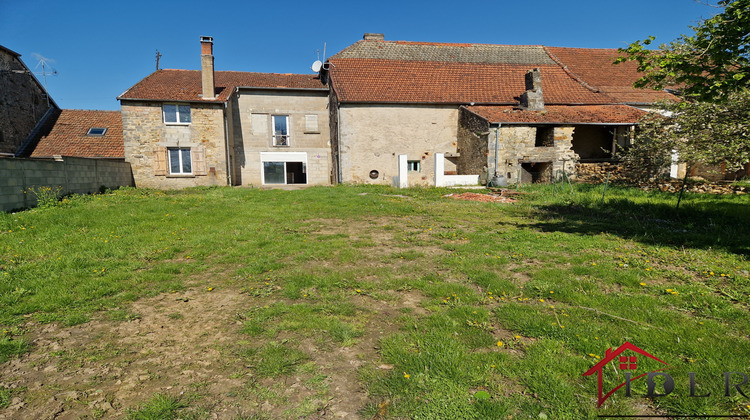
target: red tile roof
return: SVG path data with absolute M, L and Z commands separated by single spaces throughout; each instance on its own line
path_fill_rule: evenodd
M 612 63 L 620 56 L 617 49 L 595 49 L 577 48 L 545 47 L 550 56 L 568 70 L 572 76 L 581 80 L 604 93 L 615 98 L 618 102 L 633 104 L 649 104 L 659 100 L 677 100 L 676 96 L 664 91 L 648 89 L 637 89 L 632 86 L 641 76 L 637 69 L 637 63 L 630 61 L 617 64 Z
M 483 104 L 514 104 L 518 102 L 518 98 L 525 90 L 524 75 L 532 66 L 516 64 L 478 63 L 346 58 L 330 59 L 330 75 L 335 92 L 341 102 L 408 103 Z M 544 100 L 546 104 L 601 104 L 614 103 L 613 99 L 603 94 L 594 92 L 572 78 L 559 66 L 535 66 L 541 69 Z
M 30 157 L 50 157 L 56 155 L 77 157 L 100 158 L 124 158 L 124 154 L 121 113 L 117 111 L 68 110 L 63 110 L 58 118 L 51 123 L 46 132 L 40 139 Z M 86 134 L 91 127 L 102 128 L 108 128 L 104 136 L 90 136 Z
M 259 73 L 228 71 L 215 71 L 215 90 L 218 96 L 213 100 L 202 100 L 202 89 L 201 70 L 177 70 L 163 69 L 155 72 L 143 79 L 123 93 L 117 99 L 132 100 L 149 100 L 199 102 L 225 102 L 236 87 L 276 88 L 289 89 L 324 89 L 325 87 L 320 81 L 317 74 L 313 75 Z
M 626 105 L 614 105 L 600 106 L 596 105 L 578 106 L 561 106 L 547 105 L 545 111 L 536 111 L 520 110 L 511 106 L 469 106 L 465 108 L 492 123 L 519 124 L 635 124 L 648 112 Z

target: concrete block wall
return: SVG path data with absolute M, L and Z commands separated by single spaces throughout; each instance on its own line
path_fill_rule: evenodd
M 37 203 L 33 194 L 23 193 L 29 188 L 47 186 L 53 188 L 62 187 L 61 194 L 75 193 L 85 194 L 98 192 L 102 186 L 109 188 L 115 188 L 123 186 L 133 186 L 133 178 L 129 162 L 66 157 L 61 161 L 30 159 L 0 159 L 0 211 L 8 211 L 25 208 L 32 207 Z

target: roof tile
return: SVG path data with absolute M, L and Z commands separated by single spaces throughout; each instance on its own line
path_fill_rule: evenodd
M 57 155 L 64 156 L 96 158 L 124 158 L 124 153 L 121 112 L 117 111 L 68 110 L 62 110 L 57 119 L 47 127 L 47 133 L 42 136 L 30 157 L 49 157 Z M 108 128 L 104 136 L 90 136 L 86 134 L 91 127 Z
M 261 73 L 226 71 L 215 71 L 215 89 L 217 97 L 213 100 L 202 100 L 202 83 L 200 70 L 183 70 L 163 69 L 155 72 L 143 79 L 123 93 L 117 99 L 136 100 L 183 101 L 190 102 L 225 102 L 236 87 L 276 88 L 289 89 L 320 89 L 325 87 L 320 81 L 317 74 L 312 75 Z
M 509 106 L 468 106 L 467 109 L 493 123 L 518 124 L 635 124 L 648 112 L 626 105 L 614 105 L 554 106 L 546 106 L 546 111 L 536 111 L 522 110 Z

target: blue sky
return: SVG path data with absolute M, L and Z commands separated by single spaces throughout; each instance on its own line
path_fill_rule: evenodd
M 46 77 L 50 94 L 62 108 L 115 110 L 120 108 L 116 96 L 155 70 L 155 54 L 157 49 L 162 53 L 160 68 L 198 69 L 200 65 L 199 36 L 213 36 L 216 70 L 286 73 L 309 73 L 312 62 L 322 55 L 325 42 L 328 57 L 362 38 L 365 32 L 384 32 L 386 40 L 614 48 L 654 35 L 658 42 L 669 42 L 684 33 L 691 33 L 688 27 L 720 11 L 695 0 L 634 0 L 440 1 L 419 2 L 386 0 L 350 1 L 219 1 L 167 0 L 83 1 L 0 0 L 0 44 L 21 54 L 28 67 L 39 72 L 37 54 L 50 59 L 58 75 Z

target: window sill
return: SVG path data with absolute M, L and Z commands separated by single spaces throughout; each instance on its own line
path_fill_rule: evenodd
M 169 178 L 194 178 L 197 176 L 194 174 L 170 174 L 165 177 Z
M 168 126 L 187 126 L 191 125 L 191 123 L 187 123 L 169 122 L 165 122 L 164 124 Z

